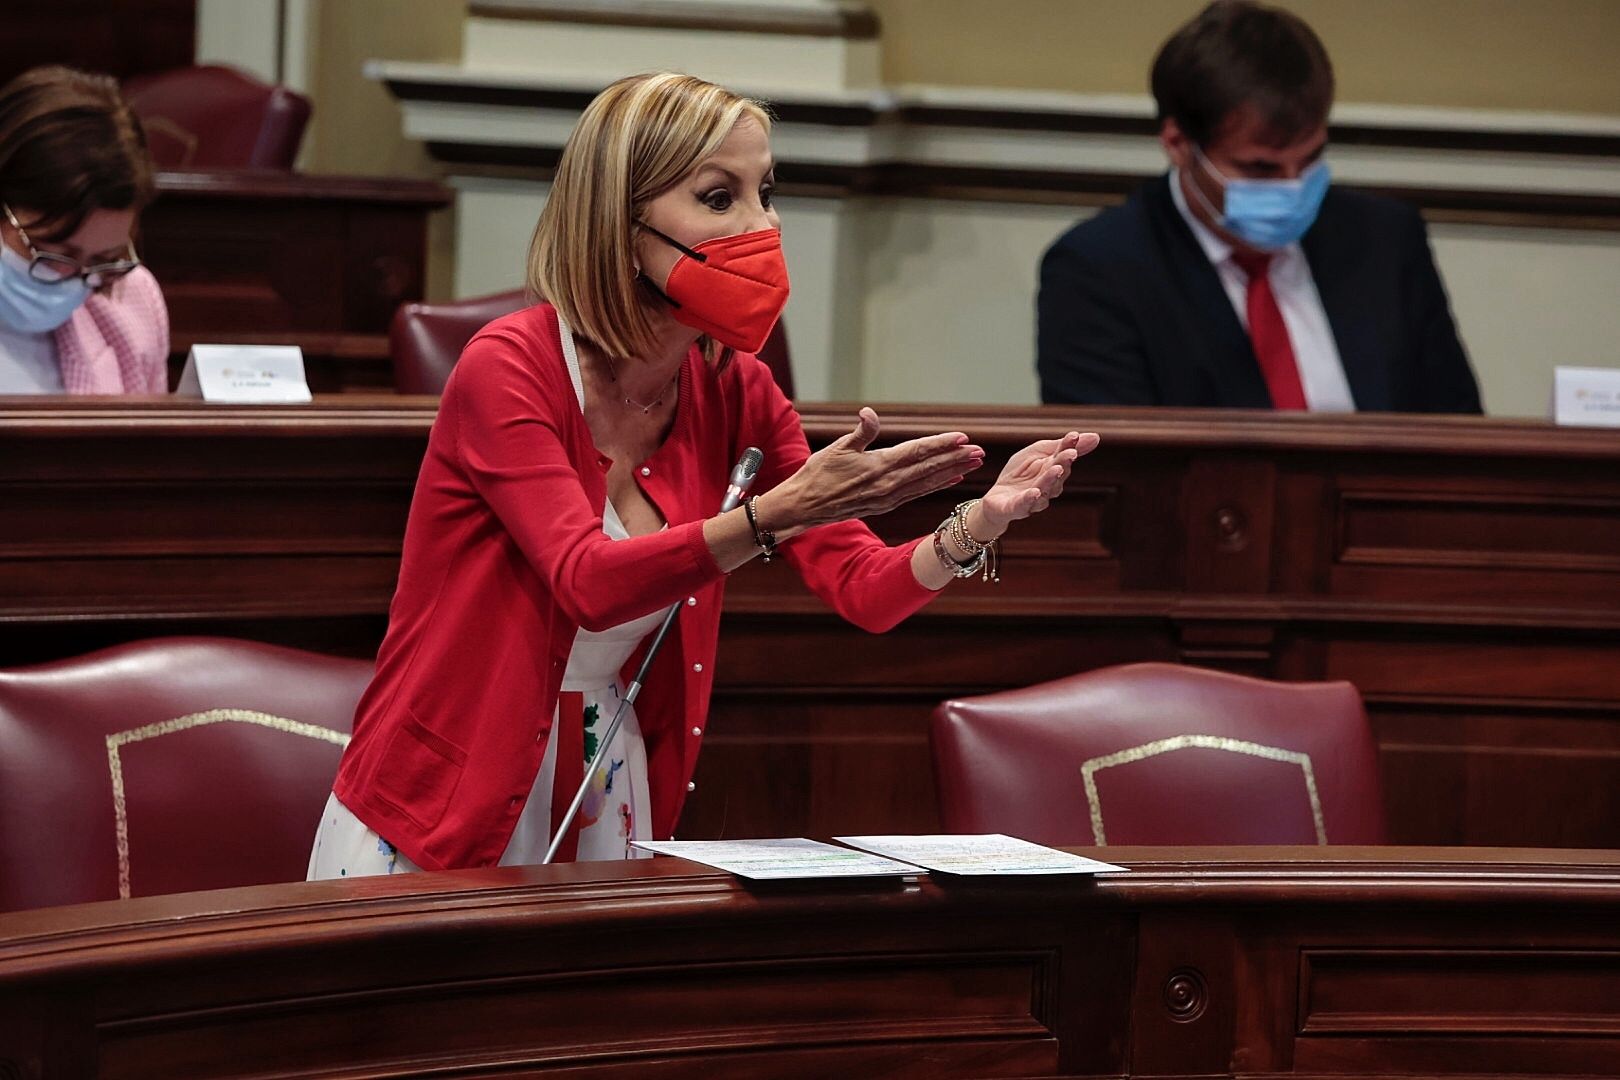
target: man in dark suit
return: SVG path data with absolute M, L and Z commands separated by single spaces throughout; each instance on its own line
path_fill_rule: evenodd
M 1170 173 L 1139 188 L 1128 201 L 1072 228 L 1044 254 L 1038 302 L 1038 366 L 1043 402 L 1064 403 L 1480 413 L 1478 387 L 1459 339 L 1419 214 L 1403 202 L 1330 187 L 1323 154 L 1334 84 L 1330 61 L 1319 39 L 1297 15 L 1246 0 L 1217 0 L 1169 39 L 1154 62 L 1152 82 Z

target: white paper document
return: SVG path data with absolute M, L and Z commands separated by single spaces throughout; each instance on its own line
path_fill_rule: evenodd
M 727 841 L 632 841 L 635 847 L 661 854 L 674 856 L 711 866 L 749 879 L 764 880 L 919 875 L 924 872 L 918 867 L 868 853 L 801 838 Z
M 836 837 L 841 843 L 942 873 L 958 875 L 1037 875 L 1130 872 L 1126 868 L 1075 855 L 1001 834 L 977 835 L 901 835 Z

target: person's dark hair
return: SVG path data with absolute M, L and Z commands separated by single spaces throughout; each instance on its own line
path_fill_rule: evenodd
M 1280 147 L 1294 141 L 1325 123 L 1334 97 L 1334 77 L 1328 54 L 1320 39 L 1303 20 L 1293 13 L 1249 0 L 1214 0 L 1199 15 L 1176 31 L 1161 48 L 1151 68 L 1151 88 L 1157 104 L 1159 120 L 1173 119 L 1190 139 L 1201 146 L 1220 136 L 1222 124 L 1238 109 L 1252 105 L 1265 120 L 1270 138 Z
M 50 242 L 70 237 L 96 209 L 142 210 L 154 195 L 153 172 L 143 127 L 123 99 L 114 78 L 58 66 L 45 66 L 23 72 L 0 89 L 0 199 L 10 206 L 26 208 L 37 215 L 29 234 Z

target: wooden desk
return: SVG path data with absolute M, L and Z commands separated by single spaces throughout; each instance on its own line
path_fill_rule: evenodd
M 251 171 L 158 173 L 159 197 L 142 216 L 140 250 L 162 286 L 171 315 L 173 378 L 194 343 L 298 344 L 304 349 L 310 383 L 317 392 L 392 389 L 386 330 L 398 304 L 423 298 L 429 213 L 448 206 L 453 193 L 435 181 Z
M 1075 426 L 1104 435 L 1059 504 L 1008 539 L 1002 585 L 964 582 L 892 634 L 873 639 L 822 610 L 782 563 L 745 567 L 729 587 L 709 741 L 681 827 L 683 836 L 828 835 L 937 827 L 925 734 L 928 711 L 944 697 L 1032 683 L 1104 664 L 1146 659 L 1181 660 L 1292 679 L 1349 678 L 1365 693 L 1380 745 L 1392 839 L 1406 843 L 1620 847 L 1620 433 L 1463 418 L 1290 417 L 1259 413 L 891 408 L 881 410 L 894 437 L 961 427 L 985 444 L 993 463 L 1034 436 Z M 383 631 L 408 502 L 435 404 L 427 398 L 329 399 L 299 410 L 114 401 L 79 405 L 11 399 L 0 406 L 0 664 L 45 659 L 157 633 L 213 631 L 369 656 Z M 876 523 L 895 540 L 932 529 L 959 492 L 916 503 Z M 845 432 L 851 407 L 815 406 L 804 411 L 813 442 Z
M 243 889 L 0 915 L 0 1075 L 54 1080 L 302 1076 L 921 1077 L 1326 1077 L 1615 1075 L 1620 1069 L 1620 853 L 1494 850 L 1115 848 L 1098 852 L 1136 872 L 1102 879 L 932 880 L 755 887 L 677 860 L 403 876 Z

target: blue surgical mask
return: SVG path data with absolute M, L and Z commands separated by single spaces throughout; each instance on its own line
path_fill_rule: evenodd
M 1198 147 L 1194 150 L 1202 166 L 1223 185 L 1225 213 L 1216 210 L 1195 181 L 1190 186 L 1211 216 L 1224 230 L 1253 247 L 1265 250 L 1277 250 L 1299 241 L 1314 223 L 1330 184 L 1330 171 L 1325 161 L 1316 161 L 1295 180 L 1227 178 L 1217 170 Z
M 38 281 L 29 275 L 29 261 L 8 247 L 0 243 L 0 320 L 15 330 L 25 333 L 48 333 L 63 325 L 88 298 L 90 290 L 82 278 L 76 276 L 57 282 Z

